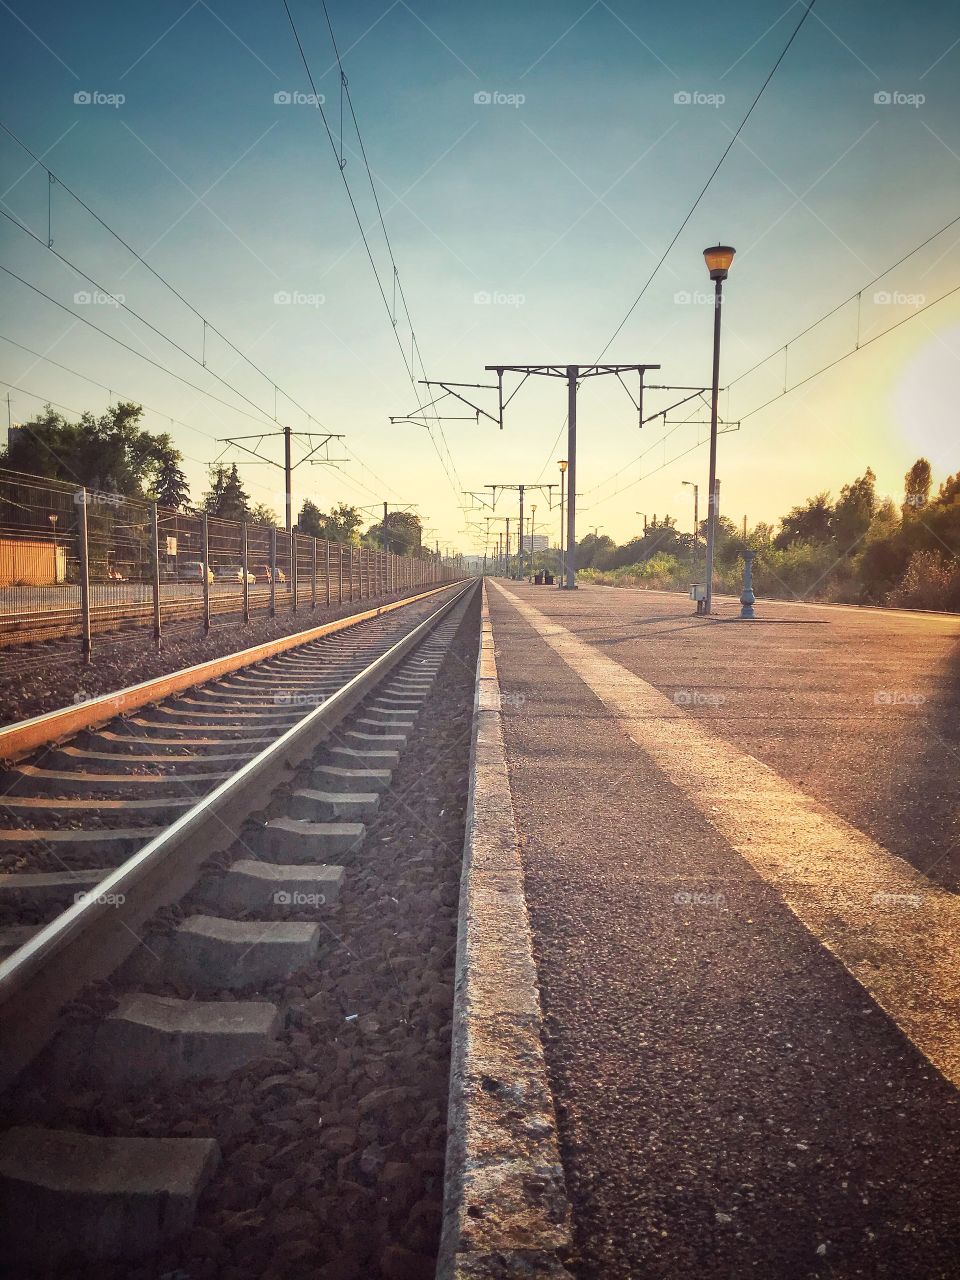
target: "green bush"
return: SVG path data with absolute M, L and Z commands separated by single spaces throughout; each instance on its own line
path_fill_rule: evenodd
M 887 602 L 890 606 L 942 610 L 960 610 L 960 559 L 932 551 L 918 551 L 912 555 L 901 583 L 888 595 Z

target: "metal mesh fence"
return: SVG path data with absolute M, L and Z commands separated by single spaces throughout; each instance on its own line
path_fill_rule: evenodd
M 368 600 L 454 580 L 458 573 L 426 551 L 414 557 L 400 557 L 350 543 L 330 542 L 268 526 L 225 520 L 196 511 L 171 510 L 153 503 L 0 469 L 0 648 L 46 641 L 76 641 L 87 656 L 96 646 L 151 632 L 159 648 L 163 634 L 225 623 Z

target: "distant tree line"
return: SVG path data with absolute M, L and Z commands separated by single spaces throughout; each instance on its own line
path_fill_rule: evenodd
M 141 501 L 155 501 L 169 510 L 193 510 L 188 482 L 181 466 L 183 458 L 168 433 L 152 434 L 140 425 L 143 407 L 131 402 L 119 402 L 99 416 L 87 411 L 74 423 L 49 406 L 13 433 L 6 448 L 0 451 L 0 467 L 40 478 L 86 487 L 90 491 Z M 341 502 L 325 513 L 311 499 L 303 500 L 296 526 L 302 534 L 332 541 L 389 550 L 398 555 L 413 555 L 421 549 L 422 529 L 419 517 L 409 512 L 389 512 L 386 519 L 360 532 L 368 517 L 357 507 Z M 200 498 L 199 509 L 219 519 L 278 526 L 277 513 L 265 503 L 251 503 L 236 465 L 214 465 L 209 469 L 208 487 Z M 0 518 L 7 527 L 29 527 L 35 523 L 28 501 L 12 501 Z M 110 510 L 97 510 L 96 521 L 105 528 L 113 522 Z
M 878 496 L 872 469 L 842 487 L 837 499 L 823 491 L 785 513 L 777 528 L 761 522 L 746 533 L 725 516 L 718 519 L 715 564 L 719 589 L 738 592 L 745 546 L 756 552 L 755 577 L 757 593 L 788 598 L 806 598 L 960 611 L 960 472 L 945 479 L 934 494 L 930 462 L 920 457 L 905 474 L 902 501 Z M 589 534 L 578 545 L 578 564 L 594 581 L 677 589 L 703 577 L 706 521 L 701 522 L 696 542 L 700 554 L 694 559 L 694 534 L 679 532 L 675 518 L 668 515 L 650 522 L 645 531 L 619 546 L 608 536 Z

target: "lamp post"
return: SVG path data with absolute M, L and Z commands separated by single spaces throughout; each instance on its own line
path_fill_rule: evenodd
M 643 527 L 644 536 L 647 531 L 647 514 L 636 510 L 635 514 L 642 517 L 644 522 Z
M 564 584 L 565 574 L 564 510 L 565 476 L 568 464 L 566 460 L 560 460 L 558 464 L 561 475 L 560 518 L 559 563 L 558 587 L 562 588 Z
M 59 578 L 57 532 L 58 514 L 49 514 L 48 519 L 52 527 L 54 558 L 54 585 L 59 584 Z
M 535 544 L 534 540 L 535 524 L 535 515 L 537 508 L 537 504 L 531 504 L 531 522 L 530 545 L 530 572 L 535 575 Z
M 707 539 L 706 552 L 706 575 L 704 613 L 710 614 L 712 609 L 713 571 L 717 505 L 716 462 L 719 388 L 720 344 L 722 296 L 722 282 L 726 279 L 736 251 L 730 246 L 717 245 L 704 250 L 704 257 L 710 277 L 715 283 L 715 299 L 709 471 Z
M 693 577 L 696 578 L 699 543 L 699 515 L 698 500 L 699 488 L 698 484 L 684 480 L 680 483 L 685 486 L 692 487 L 693 491 L 694 505 L 693 540 L 693 551 L 692 555 L 693 567 Z

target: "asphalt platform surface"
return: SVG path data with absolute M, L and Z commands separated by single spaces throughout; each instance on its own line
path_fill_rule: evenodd
M 879 1277 L 891 1280 L 955 1280 L 960 1274 L 960 1116 L 957 1092 L 847 969 L 624 730 L 610 710 L 494 585 L 489 592 L 502 693 L 507 754 L 547 1028 L 547 1060 L 556 1101 L 582 1279 Z M 954 891 L 958 858 L 960 618 L 760 604 L 761 623 L 736 623 L 732 601 L 721 601 L 717 620 L 695 619 L 681 597 L 594 588 L 569 593 L 505 582 L 508 591 L 654 686 L 723 741 L 732 742 L 941 885 Z

